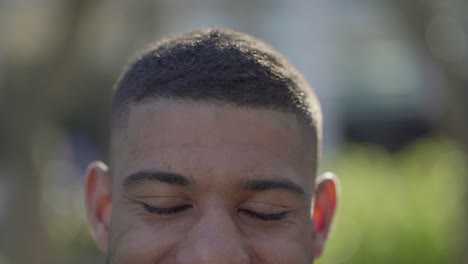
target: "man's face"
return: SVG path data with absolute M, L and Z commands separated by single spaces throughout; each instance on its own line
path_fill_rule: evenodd
M 202 103 L 174 102 L 160 100 L 131 106 L 126 120 L 113 142 L 112 195 L 108 243 L 101 248 L 107 252 L 109 264 L 196 263 L 313 263 L 313 223 L 311 219 L 311 200 L 313 195 L 315 158 L 312 146 L 304 128 L 294 114 L 270 110 L 239 108 L 231 106 Z

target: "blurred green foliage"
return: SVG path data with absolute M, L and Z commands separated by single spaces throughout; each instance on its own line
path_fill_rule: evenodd
M 417 142 L 395 154 L 390 154 L 376 146 L 350 145 L 329 167 L 339 175 L 342 182 L 342 190 L 341 203 L 335 228 L 325 254 L 318 263 L 357 263 L 361 264 L 370 263 L 384 264 L 389 263 L 409 264 L 418 263 L 458 263 L 457 258 L 460 254 L 463 231 L 463 198 L 465 193 L 463 179 L 467 172 L 463 159 L 463 152 L 455 145 L 447 141 L 426 139 Z

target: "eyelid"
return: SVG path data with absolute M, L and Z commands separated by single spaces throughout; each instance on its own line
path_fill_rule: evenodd
M 170 215 L 180 213 L 186 210 L 193 208 L 193 205 L 189 204 L 182 205 L 173 207 L 162 207 L 162 208 L 149 205 L 143 202 L 140 202 L 141 206 L 142 204 L 143 209 L 149 213 L 160 215 Z
M 292 209 L 293 208 L 287 206 L 273 203 L 257 201 L 250 201 L 242 203 L 242 204 L 238 207 L 243 209 L 248 210 L 255 212 L 261 212 L 261 214 L 276 214 L 281 213 L 285 211 L 291 211 Z
M 158 196 L 153 195 L 149 196 L 137 196 L 129 197 L 131 196 L 126 196 L 126 198 L 133 202 L 139 203 L 143 203 L 149 206 L 159 208 L 163 208 L 176 207 L 180 205 L 188 204 L 192 203 L 190 199 L 176 195 L 170 195 Z
M 265 214 L 257 212 L 251 210 L 243 209 L 238 209 L 238 211 L 247 215 L 251 217 L 253 217 L 263 221 L 278 221 L 283 219 L 287 217 L 287 215 L 291 212 L 287 211 L 282 212 L 278 213 L 270 214 Z
M 146 196 L 140 196 L 132 197 L 128 195 L 125 195 L 125 198 L 137 205 L 147 213 L 156 215 L 165 216 L 175 215 L 193 207 L 189 199 L 182 197 L 174 195 L 154 196 L 156 195 Z
M 133 197 L 136 199 L 153 199 L 151 198 L 158 199 L 169 198 L 184 199 L 188 199 L 188 198 L 178 195 L 137 195 Z
M 282 204 L 274 203 L 270 202 L 256 201 L 247 201 L 249 202 L 244 203 L 248 205 L 249 204 L 258 205 L 268 207 L 274 207 L 287 208 L 289 207 Z
M 239 207 L 238 212 L 242 213 L 250 217 L 263 221 L 277 221 L 285 219 L 293 210 L 292 208 L 284 205 L 269 202 L 257 201 L 249 201 L 242 203 Z

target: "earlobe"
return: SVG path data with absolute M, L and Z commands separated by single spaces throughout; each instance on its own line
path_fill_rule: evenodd
M 339 189 L 339 180 L 333 173 L 326 173 L 317 178 L 316 182 L 315 199 L 312 218 L 314 225 L 314 246 L 313 251 L 315 260 L 322 254 L 324 248 L 331 228 L 337 205 Z
M 86 194 L 85 192 L 88 218 L 93 236 L 99 249 L 104 252 L 107 252 L 111 209 L 112 209 L 112 185 L 108 167 L 103 163 L 99 161 L 95 161 L 90 164 L 87 171 L 86 182 Z

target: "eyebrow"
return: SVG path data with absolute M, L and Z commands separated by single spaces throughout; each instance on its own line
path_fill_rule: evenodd
M 163 171 L 156 171 L 150 170 L 152 171 L 139 171 L 131 174 L 126 177 L 123 182 L 122 186 L 125 190 L 135 186 L 148 182 L 164 183 L 169 184 L 180 186 L 187 186 L 191 183 L 189 179 L 183 176 L 176 173 Z
M 125 189 L 129 189 L 135 186 L 148 182 L 165 183 L 180 186 L 187 186 L 191 184 L 191 181 L 186 177 L 176 173 L 163 171 L 150 170 L 148 171 L 138 171 L 127 176 L 124 180 L 122 186 Z M 279 180 L 273 179 L 271 180 L 252 180 L 248 181 L 243 185 L 242 189 L 246 191 L 260 192 L 265 191 L 278 189 L 290 192 L 300 196 L 305 196 L 305 190 L 299 185 L 287 179 L 281 179 Z
M 305 190 L 299 185 L 287 179 L 282 179 L 280 180 L 255 180 L 249 181 L 244 184 L 243 189 L 247 191 L 253 191 L 258 192 L 278 189 L 288 191 L 300 196 L 305 196 Z

